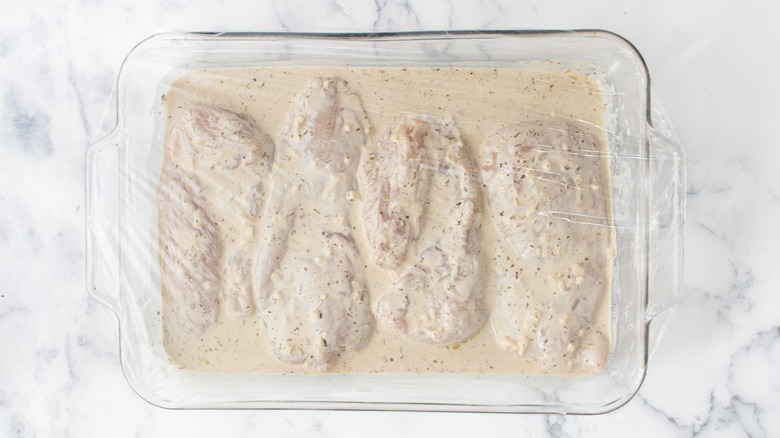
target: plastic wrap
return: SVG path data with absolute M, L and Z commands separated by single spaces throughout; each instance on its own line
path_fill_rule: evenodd
M 544 31 L 334 35 L 262 34 L 162 34 L 142 42 L 127 56 L 117 84 L 117 127 L 87 150 L 87 268 L 90 293 L 118 315 L 122 365 L 130 385 L 146 400 L 165 407 L 319 408 L 592 413 L 607 412 L 627 402 L 641 385 L 649 355 L 649 322 L 677 301 L 682 291 L 682 230 L 684 210 L 684 157 L 663 114 L 651 99 L 649 75 L 638 51 L 623 38 L 603 31 Z

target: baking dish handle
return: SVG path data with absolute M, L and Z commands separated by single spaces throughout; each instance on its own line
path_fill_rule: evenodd
M 648 190 L 649 224 L 648 293 L 645 318 L 649 321 L 674 305 L 681 299 L 683 291 L 683 246 L 685 199 L 685 162 L 684 153 L 679 142 L 648 126 L 649 166 Z
M 87 285 L 90 295 L 119 315 L 119 196 L 119 129 L 115 128 L 111 133 L 91 145 L 86 152 L 86 217 Z

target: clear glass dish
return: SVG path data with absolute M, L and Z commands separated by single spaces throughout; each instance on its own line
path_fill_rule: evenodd
M 89 293 L 117 314 L 119 320 L 121 361 L 127 380 L 137 393 L 152 404 L 172 408 L 278 408 L 509 412 L 603 413 L 622 406 L 638 391 L 645 374 L 649 347 L 648 328 L 652 319 L 678 301 L 682 292 L 683 231 L 685 182 L 683 153 L 661 111 L 651 102 L 649 74 L 640 54 L 626 39 L 606 31 L 429 32 L 380 34 L 253 34 L 177 33 L 157 35 L 140 43 L 127 57 L 119 75 L 116 98 L 117 123 L 111 132 L 88 148 L 86 175 L 87 209 L 87 275 Z M 308 66 L 360 66 L 472 66 L 498 68 L 525 68 L 580 71 L 596 79 L 609 105 L 604 128 L 611 162 L 612 208 L 617 253 L 612 266 L 611 307 L 612 346 L 605 371 L 576 378 L 523 374 L 346 374 L 300 375 L 222 374 L 188 371 L 171 362 L 163 346 L 157 215 L 155 192 L 161 169 L 164 128 L 160 97 L 182 72 L 199 68 L 286 65 Z

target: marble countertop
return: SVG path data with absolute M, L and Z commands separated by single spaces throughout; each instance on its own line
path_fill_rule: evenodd
M 780 3 L 748 1 L 675 2 L 594 1 L 517 2 L 497 0 L 457 2 L 414 0 L 242 1 L 229 4 L 172 0 L 104 1 L 35 0 L 5 3 L 0 19 L 0 316 L 0 436 L 470 436 L 481 435 L 540 436 L 780 436 L 780 264 L 778 221 L 780 217 L 780 104 L 780 57 L 780 29 L 777 25 Z M 106 118 L 112 87 L 125 54 L 144 37 L 166 30 L 286 30 L 297 31 L 487 29 L 545 29 L 604 28 L 625 36 L 641 50 L 651 72 L 656 96 L 663 102 L 687 155 L 688 170 L 685 269 L 685 293 L 680 303 L 665 315 L 665 333 L 650 358 L 646 380 L 638 394 L 625 406 L 608 414 L 590 416 L 303 411 L 177 411 L 153 407 L 134 393 L 121 373 L 116 316 L 86 294 L 85 281 L 84 152 Z

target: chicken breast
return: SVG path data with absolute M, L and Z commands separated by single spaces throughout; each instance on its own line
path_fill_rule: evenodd
M 505 254 L 496 254 L 499 287 L 491 319 L 498 343 L 505 348 L 539 361 L 550 371 L 597 371 L 604 368 L 609 348 L 608 334 L 594 324 L 599 310 L 609 294 L 610 267 L 614 249 L 607 190 L 607 163 L 604 150 L 598 139 L 572 124 L 558 121 L 544 121 L 507 127 L 490 136 L 481 147 L 481 173 L 488 200 L 490 216 L 501 237 L 508 245 Z
M 410 242 L 419 236 L 421 219 L 424 210 L 430 176 L 422 167 L 427 162 L 426 147 L 426 140 L 436 134 L 429 131 L 430 125 L 419 118 L 408 117 L 402 120 L 388 135 L 373 143 L 362 156 L 358 174 L 358 179 L 362 196 L 363 218 L 367 238 L 373 250 L 371 257 L 374 264 L 385 269 L 396 269 L 404 259 Z
M 374 263 L 385 268 L 398 268 L 399 278 L 378 302 L 376 311 L 378 319 L 402 334 L 417 341 L 434 344 L 452 344 L 466 339 L 482 326 L 486 318 L 483 306 L 480 256 L 477 235 L 477 210 L 480 200 L 471 158 L 452 119 L 423 116 L 409 116 L 404 118 L 383 138 L 374 144 L 362 159 L 359 174 L 367 236 L 374 249 Z
M 202 188 L 196 179 L 187 178 L 176 170 L 169 170 L 162 175 L 158 187 L 157 201 L 160 213 L 159 220 L 160 259 L 164 309 L 177 327 L 192 335 L 200 334 L 215 321 L 218 313 L 220 282 L 218 263 L 221 252 L 218 242 L 216 226 L 202 207 L 204 200 Z
M 180 170 L 197 176 L 208 196 L 208 201 L 205 207 L 215 222 L 223 250 L 218 261 L 219 270 L 225 284 L 221 284 L 221 301 L 226 315 L 235 318 L 246 317 L 254 312 L 251 272 L 254 254 L 247 251 L 245 243 L 254 237 L 254 222 L 264 205 L 270 170 L 274 154 L 274 145 L 270 138 L 264 134 L 249 116 L 213 106 L 193 105 L 181 110 L 171 124 L 168 140 L 168 162 Z
M 276 357 L 285 362 L 304 364 L 323 371 L 346 349 L 359 350 L 365 346 L 373 332 L 375 322 L 371 313 L 361 257 L 353 239 L 349 213 L 350 194 L 355 191 L 354 174 L 370 126 L 358 97 L 349 91 L 345 82 L 336 78 L 319 78 L 312 81 L 294 106 L 278 142 L 277 157 L 272 175 L 272 190 L 262 224 L 261 246 L 255 264 L 257 304 L 265 331 Z

